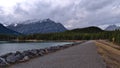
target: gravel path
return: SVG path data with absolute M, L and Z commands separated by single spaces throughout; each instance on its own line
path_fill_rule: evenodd
M 49 54 L 45 56 L 41 57 L 31 60 L 28 62 L 17 64 L 10 67 L 8 68 L 106 68 L 106 66 L 99 54 L 97 54 L 97 52 L 95 44 L 94 45 L 93 41 L 88 41 L 88 42 L 81 44 L 77 46 L 76 46 L 63 50 L 50 54 Z

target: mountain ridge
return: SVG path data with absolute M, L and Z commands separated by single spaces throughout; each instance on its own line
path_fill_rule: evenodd
M 111 31 L 120 30 L 120 26 L 114 25 L 109 25 L 108 28 L 107 26 L 105 30 L 107 31 Z
M 21 34 L 17 32 L 7 28 L 1 24 L 0 25 L 0 34 L 13 35 L 18 35 Z
M 42 33 L 50 33 L 59 32 L 63 32 L 67 30 L 61 23 L 57 23 L 49 19 L 45 19 L 45 20 L 36 21 L 31 23 L 23 24 L 17 24 L 16 26 L 14 25 L 10 25 L 6 27 L 10 29 L 11 29 L 18 32 L 25 34 L 29 34 Z
M 88 33 L 95 33 L 105 31 L 100 28 L 95 26 L 89 26 L 91 27 L 79 28 L 74 29 L 67 31 L 70 32 L 75 32 Z

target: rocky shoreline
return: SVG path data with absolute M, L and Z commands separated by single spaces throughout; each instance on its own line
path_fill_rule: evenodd
M 2 67 L 2 68 L 16 63 L 20 63 L 23 62 L 28 61 L 33 58 L 38 57 L 40 57 L 50 53 L 56 52 L 56 51 L 68 48 L 82 43 L 84 41 L 80 42 L 77 42 L 72 44 L 68 44 L 60 46 L 54 46 L 42 49 L 35 49 L 23 51 L 24 52 L 17 51 L 14 53 L 8 53 L 4 55 L 0 56 L 0 68 Z

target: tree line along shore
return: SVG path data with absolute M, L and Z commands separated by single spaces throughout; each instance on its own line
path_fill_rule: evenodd
M 4 35 L 6 34 L 2 35 L 2 33 L 0 36 L 0 40 L 3 41 L 9 41 L 18 40 L 16 41 L 29 40 L 27 41 L 32 40 L 36 41 L 39 40 L 37 41 L 42 40 L 40 41 L 45 40 L 60 40 L 58 41 L 67 40 L 101 40 L 99 39 L 104 40 L 108 40 L 115 43 L 119 44 L 120 42 L 120 31 L 90 31 L 86 32 L 88 31 L 83 32 L 85 31 L 82 32 L 78 30 L 79 31 L 69 31 L 58 33 L 52 33 L 42 34 L 38 34 L 24 35 L 17 35 L 19 36 L 11 35 Z

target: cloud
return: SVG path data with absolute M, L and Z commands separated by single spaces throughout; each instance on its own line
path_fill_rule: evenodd
M 0 0 L 0 22 L 3 22 L 1 23 L 6 24 L 19 23 L 19 21 L 23 21 L 33 19 L 43 19 L 50 18 L 55 21 L 58 22 L 60 22 L 68 28 L 71 29 L 76 28 L 80 28 L 90 26 L 99 26 L 103 25 L 116 24 L 120 22 L 120 4 L 119 6 L 120 2 L 119 0 L 28 0 L 11 0 L 11 1 L 8 5 L 4 3 L 7 3 L 7 0 Z
M 84 8 L 86 8 L 86 10 L 90 11 L 94 11 L 102 9 L 107 6 L 111 5 L 111 3 L 112 3 L 116 0 L 92 0 L 90 1 L 86 0 L 82 0 L 82 4 L 80 6 Z

